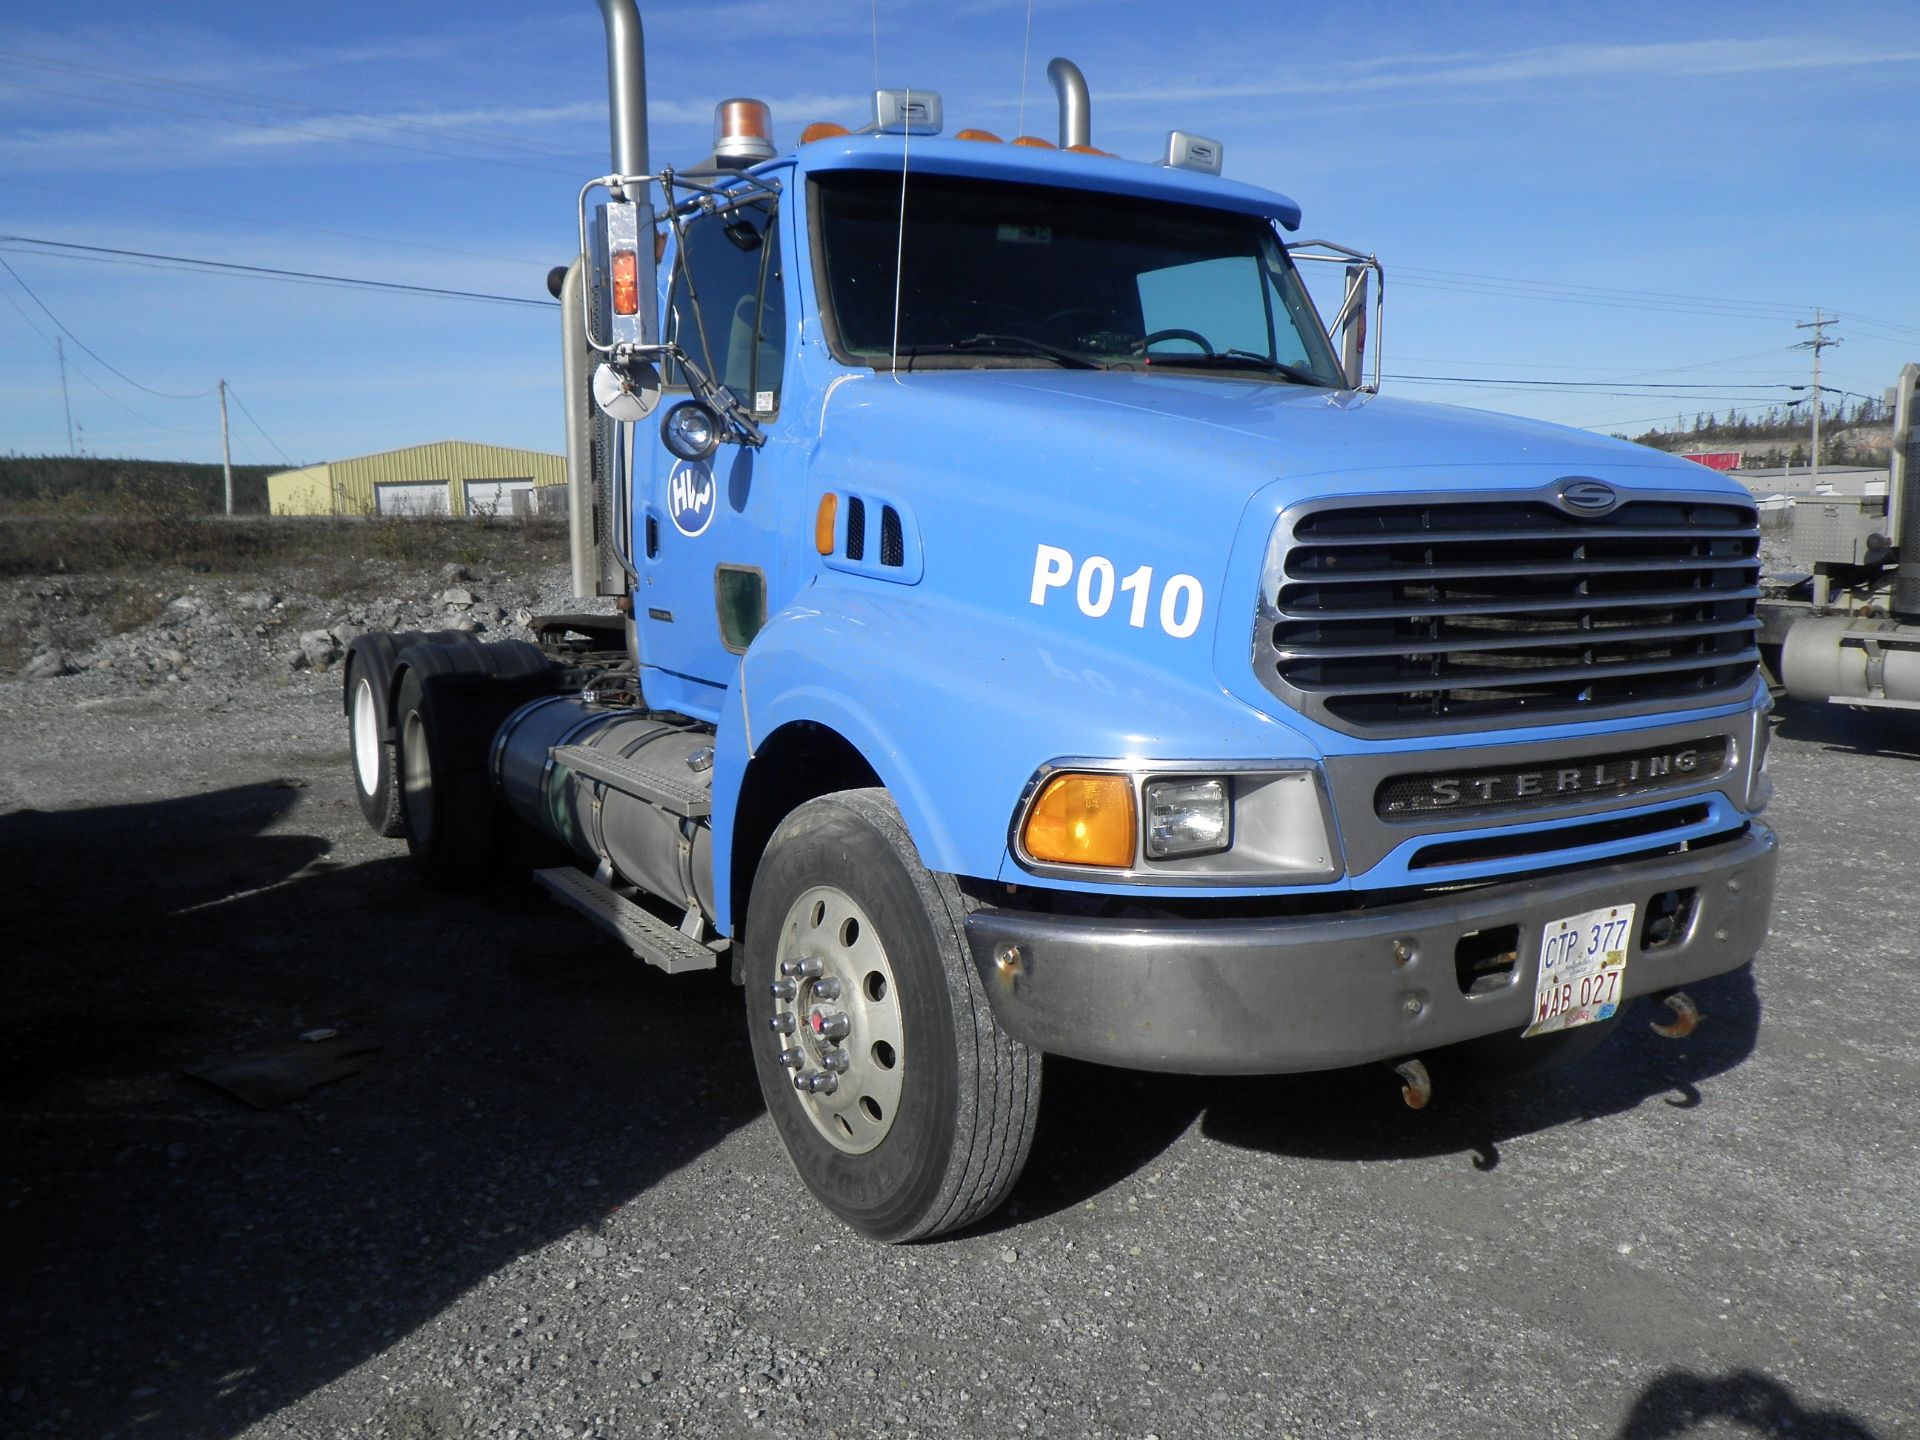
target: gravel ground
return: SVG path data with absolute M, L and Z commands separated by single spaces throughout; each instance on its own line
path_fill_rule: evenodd
M 1912 723 L 1835 709 L 1787 713 L 1773 750 L 1784 857 L 1774 936 L 1756 966 L 1693 991 L 1710 1020 L 1684 1043 L 1656 1039 L 1640 1010 L 1587 1062 L 1505 1089 L 1442 1085 L 1428 1112 L 1406 1112 L 1384 1069 L 1258 1081 L 1196 1081 L 1052 1063 L 1035 1156 L 1009 1207 L 983 1230 L 900 1250 L 863 1243 L 810 1202 L 780 1154 L 752 1077 L 738 996 L 719 975 L 670 978 L 637 964 L 527 886 L 456 899 L 417 888 L 401 848 L 363 828 L 348 780 L 337 673 L 240 621 L 233 597 L 272 587 L 205 580 L 196 594 L 225 638 L 167 641 L 189 664 L 94 663 L 102 641 L 62 648 L 78 674 L 0 681 L 0 858 L 11 881 L 0 937 L 12 988 L 4 1014 L 0 1236 L 8 1261 L 0 1434 L 68 1437 L 1189 1435 L 1892 1438 L 1920 1434 L 1920 1168 L 1910 1105 L 1920 1082 L 1920 1013 L 1906 903 L 1920 890 Z M 205 1061 L 299 1046 L 315 1027 L 336 1029 L 362 1069 L 281 1107 L 256 1111 L 181 1071 Z M 562 578 L 521 587 L 427 571 L 394 604 L 448 614 L 441 591 L 465 587 L 498 626 Z M 296 597 L 306 631 L 385 617 Z M 14 620 L 26 636 L 53 624 L 38 610 Z

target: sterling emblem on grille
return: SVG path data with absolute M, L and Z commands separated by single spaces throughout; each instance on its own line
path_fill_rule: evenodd
M 1555 495 L 1562 507 L 1574 513 L 1585 515 L 1598 515 L 1610 512 L 1620 504 L 1620 497 L 1613 487 L 1601 481 L 1588 478 L 1578 478 L 1564 481 Z
M 1654 748 L 1544 762 L 1534 765 L 1396 776 L 1382 783 L 1375 795 L 1376 812 L 1382 819 L 1405 820 L 1440 814 L 1455 815 L 1513 810 L 1680 787 L 1715 777 L 1725 769 L 1733 749 L 1725 736 L 1715 736 Z

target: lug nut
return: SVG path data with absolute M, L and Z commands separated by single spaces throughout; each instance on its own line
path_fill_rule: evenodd
M 809 1093 L 830 1095 L 836 1092 L 839 1085 L 839 1077 L 832 1073 L 815 1072 L 808 1076 L 807 1088 Z
M 823 976 L 814 983 L 813 992 L 815 998 L 824 1001 L 838 1001 L 842 992 L 842 985 L 839 978 L 831 976 Z
M 769 1023 L 772 1031 L 781 1035 L 790 1035 L 794 1033 L 797 1024 L 795 1016 L 790 1012 L 780 1012 L 770 1017 Z
M 814 1036 L 828 1040 L 844 1039 L 850 1032 L 851 1024 L 849 1016 L 843 1012 L 815 1009 L 809 1013 L 808 1022 Z
M 811 1080 L 817 1077 L 818 1072 L 806 1072 L 794 1074 L 794 1085 L 797 1091 L 805 1093 L 809 1091 Z
M 791 1048 L 782 1049 L 779 1055 L 779 1062 L 783 1067 L 797 1070 L 805 1061 L 805 1053 L 801 1048 Z
M 814 978 L 819 976 L 823 969 L 822 961 L 816 956 L 784 960 L 780 967 L 782 974 L 791 978 Z
M 821 1056 L 821 1064 L 824 1069 L 835 1074 L 845 1074 L 849 1067 L 850 1060 L 846 1050 L 835 1048 L 823 1052 Z
M 771 996 L 777 1001 L 791 1002 L 797 998 L 797 987 L 793 981 L 789 980 L 774 981 L 770 987 Z

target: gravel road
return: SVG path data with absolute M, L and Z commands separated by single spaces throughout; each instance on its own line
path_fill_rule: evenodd
M 1838 709 L 1787 713 L 1773 749 L 1784 860 L 1774 935 L 1756 966 L 1694 990 L 1709 1021 L 1687 1042 L 1657 1039 L 1638 1010 L 1598 1054 L 1568 1070 L 1500 1089 L 1441 1083 L 1432 1109 L 1409 1113 L 1384 1069 L 1260 1081 L 1188 1081 L 1052 1063 L 1035 1156 L 1010 1206 L 984 1230 L 901 1250 L 863 1243 L 809 1201 L 781 1156 L 752 1079 L 738 995 L 717 975 L 671 979 L 637 964 L 527 886 L 453 899 L 415 886 L 402 847 L 364 829 L 349 784 L 336 673 L 280 666 L 250 676 L 82 674 L 0 682 L 0 861 L 8 878 L 0 1235 L 6 1255 L 0 1434 L 76 1437 L 1077 1435 L 1875 1438 L 1920 1435 L 1920 1156 L 1911 1109 L 1920 1085 L 1920 1000 L 1910 910 L 1920 890 L 1920 727 Z M 357 1072 L 274 1109 L 252 1110 L 182 1068 L 262 1050 L 304 1059 L 298 1035 L 320 1027 Z

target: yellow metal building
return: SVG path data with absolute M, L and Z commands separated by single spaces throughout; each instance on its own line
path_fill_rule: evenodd
M 565 483 L 565 459 L 557 454 L 449 440 L 279 472 L 268 477 L 269 511 L 275 515 L 311 516 L 420 515 L 513 515 L 515 493 Z

